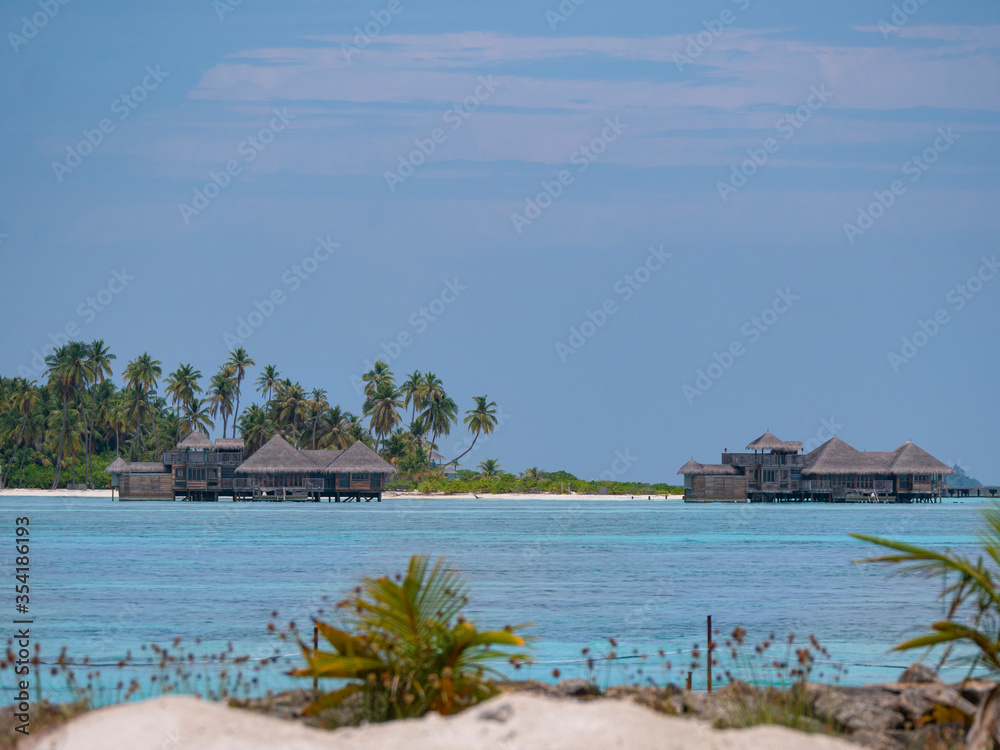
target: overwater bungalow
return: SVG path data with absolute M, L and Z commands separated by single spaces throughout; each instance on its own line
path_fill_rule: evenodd
M 944 493 L 944 476 L 956 472 L 910 441 L 891 452 L 865 452 L 857 450 L 836 436 L 808 453 L 802 453 L 802 442 L 784 441 L 767 432 L 746 446 L 746 453 L 723 453 L 721 464 L 701 464 L 692 459 L 677 471 L 684 475 L 685 501 L 749 501 L 753 502 L 808 501 L 844 502 L 852 501 L 921 502 L 939 501 Z
M 298 499 L 318 501 L 324 498 L 337 502 L 355 500 L 381 500 L 383 489 L 395 469 L 364 444 L 357 442 L 345 450 L 297 450 L 281 436 L 276 436 L 245 459 L 243 439 L 221 438 L 213 442 L 204 434 L 196 431 L 190 434 L 173 449 L 163 452 L 163 463 L 127 462 L 119 458 L 106 469 L 121 500 L 173 500 L 178 497 L 198 501 L 216 501 L 221 497 L 230 497 L 236 500 L 281 500 Z

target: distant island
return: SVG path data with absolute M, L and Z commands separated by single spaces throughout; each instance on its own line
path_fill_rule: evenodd
M 127 363 L 120 374 L 121 388 L 114 382 L 113 363 L 117 358 L 101 339 L 90 343 L 70 341 L 45 356 L 44 382 L 0 376 L 0 489 L 110 489 L 114 474 L 106 472 L 109 466 L 151 464 L 159 472 L 166 452 L 181 446 L 194 433 L 207 437 L 222 419 L 222 437 L 215 442 L 239 441 L 242 462 L 277 435 L 299 452 L 345 451 L 359 442 L 391 466 L 396 478 L 379 489 L 436 493 L 564 493 L 629 495 L 680 494 L 681 488 L 675 485 L 583 480 L 565 471 L 548 472 L 533 466 L 516 474 L 504 470 L 497 458 L 484 458 L 474 470 L 458 467 L 482 436 L 490 436 L 499 425 L 497 404 L 486 395 L 472 397 L 471 407 L 462 413 L 435 373 L 415 371 L 399 382 L 386 363 L 378 360 L 362 378 L 364 398 L 358 415 L 328 402 L 327 391 L 282 378 L 277 365 L 264 365 L 253 382 L 260 401 L 242 407 L 249 371 L 257 363 L 242 346 L 231 351 L 216 373 L 207 378 L 190 363 L 181 363 L 164 377 L 162 363 L 146 352 Z M 469 431 L 457 456 L 445 457 L 438 452 L 440 438 L 450 435 L 459 422 Z
M 945 481 L 946 487 L 953 488 L 980 487 L 982 484 L 979 480 L 968 475 L 964 469 L 957 463 L 952 466 L 956 474 L 946 476 Z

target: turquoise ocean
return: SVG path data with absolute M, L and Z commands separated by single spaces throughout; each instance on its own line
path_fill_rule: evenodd
M 296 651 L 267 632 L 272 612 L 301 624 L 359 582 L 362 576 L 402 573 L 411 554 L 446 556 L 465 572 L 473 588 L 469 614 L 481 627 L 533 622 L 528 632 L 537 637 L 534 665 L 521 670 L 518 677 L 586 676 L 581 648 L 604 653 L 615 637 L 620 655 L 667 653 L 674 667 L 690 662 L 693 644 L 704 646 L 707 614 L 724 637 L 737 625 L 747 629 L 750 641 L 795 633 L 801 643 L 812 633 L 848 671 L 842 680 L 852 684 L 893 679 L 918 655 L 891 652 L 891 647 L 942 615 L 939 584 L 852 562 L 878 550 L 847 536 L 854 531 L 951 549 L 974 547 L 983 503 L 963 502 L 921 505 L 728 504 L 696 505 L 673 501 L 575 501 L 571 499 L 463 500 L 387 500 L 380 503 L 117 503 L 108 499 L 30 498 L 0 497 L 0 573 L 9 584 L 0 587 L 0 620 L 14 620 L 15 518 L 30 518 L 30 612 L 32 635 L 49 661 L 65 646 L 70 656 L 109 664 L 146 644 L 201 638 L 199 653 L 218 653 L 231 641 L 236 652 L 257 659 Z M 647 669 L 662 682 L 663 672 Z

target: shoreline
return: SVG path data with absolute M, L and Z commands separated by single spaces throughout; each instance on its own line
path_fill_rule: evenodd
M 469 500 L 525 500 L 628 501 L 632 500 L 671 501 L 682 501 L 683 495 L 643 495 L 639 496 L 586 494 L 502 493 L 493 494 L 489 493 L 457 493 L 453 494 L 437 493 L 420 493 L 388 491 L 383 493 L 383 501 L 404 500 L 435 500 L 446 499 Z M 0 493 L 0 498 L 13 497 L 48 498 L 88 498 L 111 499 L 111 489 L 89 490 L 2 489 Z

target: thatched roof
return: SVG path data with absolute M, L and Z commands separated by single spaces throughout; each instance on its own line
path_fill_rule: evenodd
M 177 450 L 194 449 L 213 449 L 216 447 L 209 438 L 203 433 L 199 431 L 193 431 L 177 445 Z
M 889 474 L 956 474 L 955 470 L 935 458 L 908 440 L 895 451 L 895 458 L 892 463 Z
M 158 462 L 126 462 L 118 456 L 104 471 L 109 474 L 169 474 L 170 470 L 165 464 Z
M 765 433 L 746 446 L 746 450 L 770 450 L 777 453 L 796 453 L 802 449 L 803 445 L 801 441 L 782 441 L 767 430 Z
M 244 448 L 244 440 L 241 438 L 217 438 L 215 441 L 215 446 L 218 450 L 235 451 L 242 451 Z
M 381 458 L 377 453 L 362 442 L 357 441 L 339 455 L 325 471 L 325 473 L 360 472 L 383 474 L 395 474 L 396 470 L 393 466 Z
M 311 460 L 318 468 L 326 468 L 336 460 L 343 452 L 342 450 L 302 450 L 301 453 Z
M 358 472 L 393 474 L 396 470 L 369 447 L 359 441 L 345 451 L 323 450 L 298 450 L 277 434 L 235 470 L 237 474 L 291 472 L 323 474 Z
M 315 463 L 292 446 L 280 435 L 275 435 L 234 471 L 238 474 L 288 472 L 311 472 L 317 469 Z
M 899 475 L 904 474 L 951 474 L 953 470 L 927 453 L 911 442 L 907 442 L 892 452 L 864 452 L 858 451 L 838 438 L 834 437 L 808 454 L 802 471 L 802 475 L 855 474 Z
M 736 468 L 730 465 L 722 464 L 701 464 L 691 459 L 682 467 L 678 470 L 677 474 L 682 474 L 696 476 L 720 476 L 739 475 L 740 473 Z

